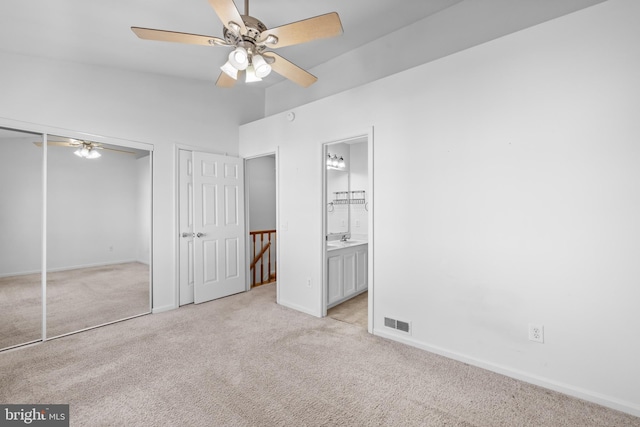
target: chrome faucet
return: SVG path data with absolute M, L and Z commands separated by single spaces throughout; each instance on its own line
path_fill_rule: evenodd
M 342 235 L 342 236 L 340 240 L 342 242 L 347 242 L 348 238 L 347 234 L 346 234 Z

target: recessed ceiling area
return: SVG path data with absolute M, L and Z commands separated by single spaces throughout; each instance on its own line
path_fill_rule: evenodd
M 107 2 L 94 2 L 79 0 L 3 0 L 0 4 L 0 50 L 14 53 L 80 63 L 215 82 L 229 51 L 229 47 L 214 47 L 142 40 L 137 38 L 129 27 L 136 26 L 222 37 L 222 24 L 207 0 L 115 0 Z M 278 53 L 301 68 L 310 69 L 340 55 L 425 19 L 446 12 L 454 15 L 460 33 L 464 33 L 471 19 L 497 34 L 506 34 L 599 3 L 604 0 L 431 0 L 394 2 L 387 0 L 330 0 L 307 2 L 291 0 L 250 0 L 249 14 L 259 19 L 270 28 L 335 11 L 340 15 L 344 31 L 342 36 L 279 49 Z M 264 87 L 283 81 L 281 77 L 274 75 L 259 84 Z M 407 40 L 419 50 L 422 45 L 421 40 Z M 447 53 L 447 39 L 441 41 L 440 51 Z M 244 1 L 236 1 L 237 9 L 244 14 Z

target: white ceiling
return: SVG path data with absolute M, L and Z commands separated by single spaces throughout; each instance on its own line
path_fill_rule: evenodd
M 130 30 L 131 25 L 222 37 L 222 24 L 206 0 L 111 0 L 107 1 L 73 0 L 1 0 L 0 5 L 0 50 L 23 54 L 124 69 L 213 81 L 218 77 L 220 65 L 225 62 L 228 48 L 199 46 L 140 40 Z M 470 11 L 482 10 L 478 16 L 488 28 L 497 29 L 496 33 L 509 33 L 597 3 L 604 0 L 343 0 L 251 0 L 249 13 L 264 22 L 267 27 L 273 27 L 334 11 L 339 13 L 345 31 L 342 36 L 279 49 L 278 53 L 301 67 L 308 69 L 392 32 L 449 8 L 446 13 L 459 14 L 460 32 L 464 32 Z M 265 87 L 280 82 L 281 78 L 271 75 L 261 84 Z M 240 12 L 244 12 L 244 0 L 235 0 Z M 420 41 L 411 40 L 407 41 L 420 48 Z

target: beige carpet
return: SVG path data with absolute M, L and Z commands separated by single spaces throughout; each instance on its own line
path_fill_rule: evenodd
M 38 273 L 26 275 L 0 278 L 0 349 L 40 339 L 42 335 L 41 277 Z
M 640 426 L 640 419 L 368 334 L 363 328 L 329 318 L 319 319 L 275 305 L 275 285 L 265 285 L 246 293 L 199 305 L 191 305 L 165 313 L 145 316 L 29 347 L 0 354 L 0 403 L 70 403 L 71 426 L 492 426 Z
M 148 312 L 150 311 L 149 284 L 149 266 L 141 263 L 134 262 L 113 265 L 78 269 L 48 273 L 47 288 L 47 336 L 52 337 L 63 334 Z M 41 274 L 31 274 L 23 276 L 0 278 L 0 349 L 26 342 L 41 339 Z
M 368 292 L 364 292 L 332 308 L 327 310 L 327 316 L 337 320 L 352 324 L 357 325 L 365 329 L 368 327 Z

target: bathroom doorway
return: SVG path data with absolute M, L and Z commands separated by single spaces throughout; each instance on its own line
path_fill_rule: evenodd
M 322 301 L 323 315 L 366 328 L 371 334 L 373 327 L 373 164 L 373 149 L 372 132 L 358 136 L 323 144 L 323 236 L 324 240 L 323 257 L 323 288 Z

